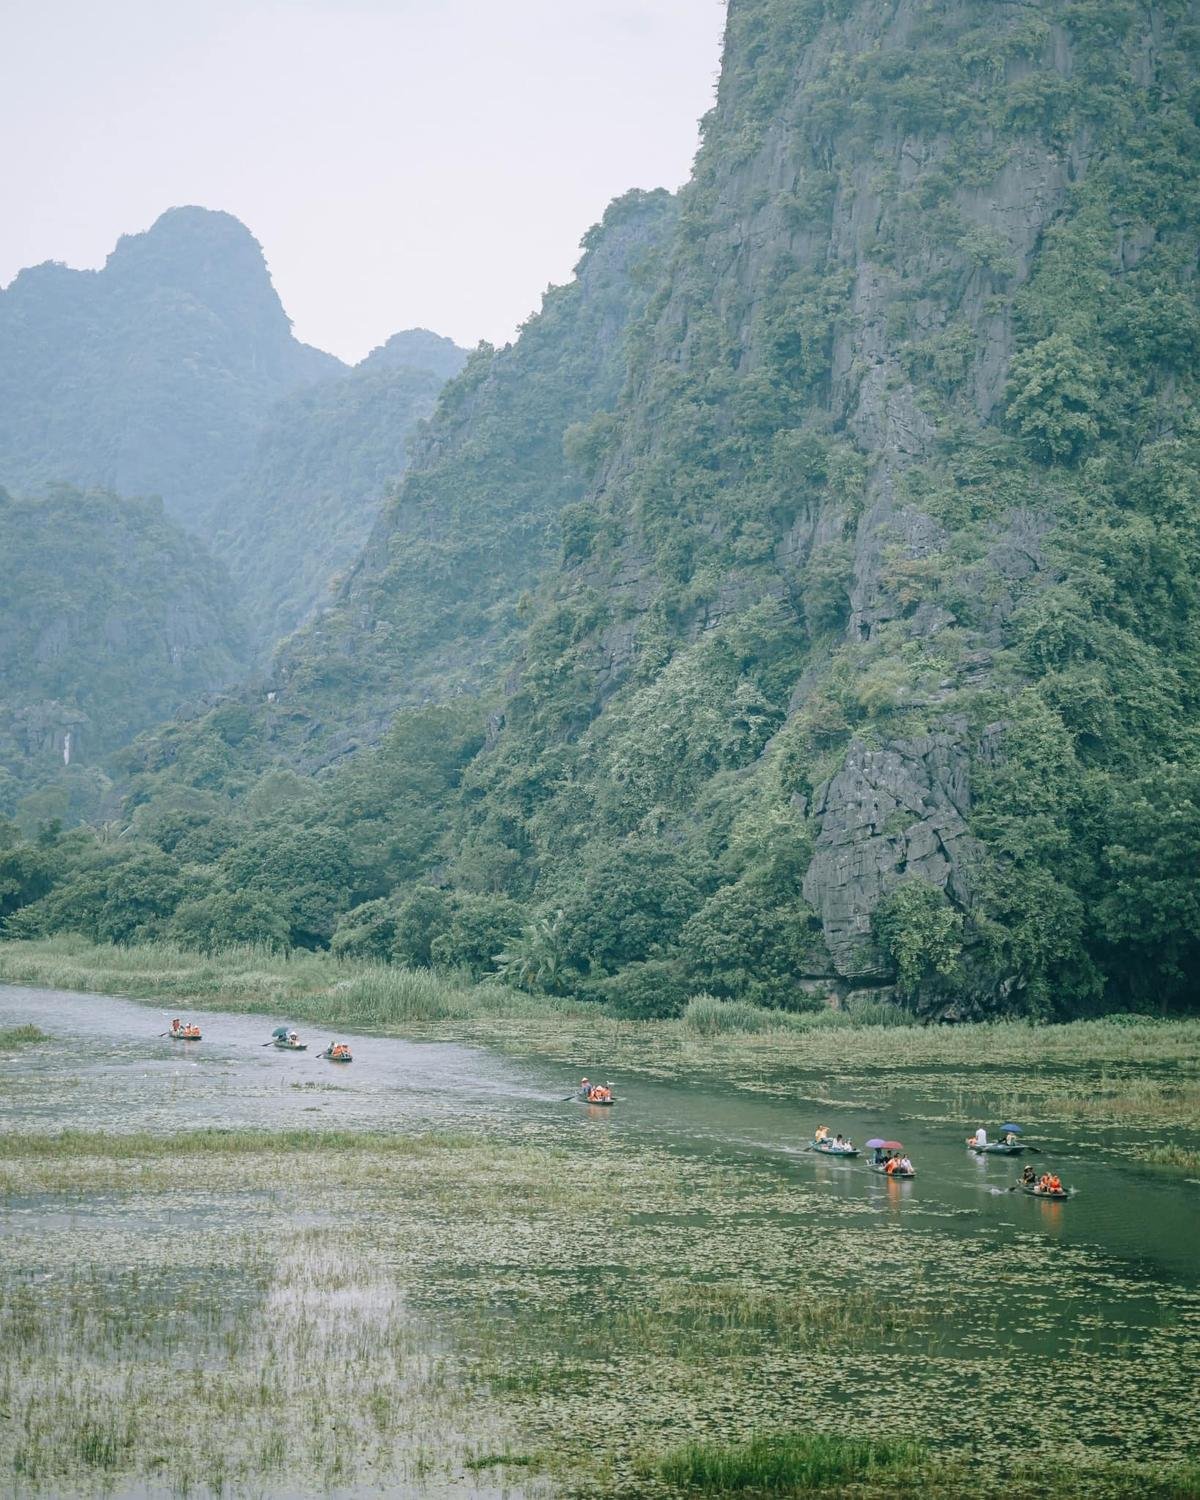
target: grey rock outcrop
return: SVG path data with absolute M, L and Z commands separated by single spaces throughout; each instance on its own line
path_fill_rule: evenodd
M 971 901 L 970 862 L 979 851 L 966 822 L 970 806 L 969 758 L 962 729 L 894 742 L 882 749 L 872 749 L 857 740 L 852 743 L 839 771 L 816 795 L 814 813 L 821 823 L 814 856 L 802 885 L 805 898 L 821 918 L 825 940 L 838 974 L 852 980 L 885 980 L 890 966 L 871 940 L 871 915 L 882 898 L 902 880 L 915 877 L 945 891 L 964 907 Z

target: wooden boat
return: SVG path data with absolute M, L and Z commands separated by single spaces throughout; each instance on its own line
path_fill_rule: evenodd
M 190 1034 L 184 1031 L 168 1032 L 169 1039 L 180 1041 L 198 1041 L 202 1039 L 201 1033 L 198 1030 Z
M 971 1145 L 967 1148 L 975 1154 L 1019 1155 L 1023 1153 L 1026 1148 L 1024 1144 L 1019 1142 L 1011 1145 L 1003 1142 L 994 1142 L 984 1146 Z
M 1018 1183 L 1021 1191 L 1031 1196 L 1050 1201 L 1065 1201 L 1069 1196 L 1068 1190 L 1062 1189 L 1056 1192 L 1044 1190 L 1036 1185 L 1030 1185 L 1023 1183 Z
M 915 1168 L 905 1171 L 897 1169 L 890 1173 L 887 1172 L 887 1162 L 867 1162 L 869 1169 L 894 1179 L 910 1179 L 916 1177 Z
M 611 1107 L 616 1101 L 611 1095 L 606 1098 L 593 1098 L 583 1094 L 578 1094 L 577 1097 L 578 1102 L 597 1107 Z
M 279 1049 L 284 1050 L 302 1051 L 307 1050 L 307 1044 L 300 1042 L 292 1042 L 286 1039 L 275 1038 L 274 1042 L 274 1046 Z
M 351 1054 L 347 1053 L 339 1055 L 335 1055 L 327 1050 L 319 1054 L 320 1058 L 336 1063 L 350 1063 L 353 1059 Z
M 860 1155 L 859 1149 L 852 1146 L 837 1146 L 834 1142 L 824 1141 L 819 1142 L 814 1139 L 810 1144 L 810 1149 L 818 1153 L 838 1157 L 855 1158 Z

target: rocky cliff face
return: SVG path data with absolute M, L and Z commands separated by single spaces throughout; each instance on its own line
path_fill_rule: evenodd
M 1093 598 L 1092 557 L 1068 559 L 1064 530 L 1089 491 L 1079 465 L 1092 462 L 1093 494 L 1136 461 L 1136 431 L 1153 439 L 1191 424 L 1195 398 L 1177 352 L 1118 349 L 1115 332 L 1135 295 L 1171 303 L 1190 331 L 1196 329 L 1191 97 L 1195 87 L 1195 4 L 1042 4 L 909 0 L 732 0 L 720 94 L 682 211 L 666 282 L 638 334 L 633 379 L 595 462 L 586 531 L 593 541 L 553 583 L 550 610 L 578 621 L 573 710 L 539 688 L 546 666 L 533 639 L 510 718 L 535 746 L 584 721 L 584 757 L 604 760 L 605 720 L 645 682 L 758 610 L 776 611 L 771 650 L 795 661 L 786 716 L 763 759 L 786 765 L 813 844 L 801 891 L 820 920 L 831 979 L 888 983 L 896 969 L 876 936 L 876 915 L 900 885 L 917 880 L 945 898 L 961 929 L 980 1004 L 1027 981 L 1031 958 L 1004 937 L 976 964 L 991 916 L 1011 935 L 1019 919 L 986 904 L 1019 863 L 974 832 L 973 769 L 1005 756 L 1005 698 L 1047 670 L 1022 644 L 1059 587 Z M 1065 736 L 1083 753 L 1068 707 L 1056 704 Z M 742 661 L 743 682 L 765 680 L 752 654 Z

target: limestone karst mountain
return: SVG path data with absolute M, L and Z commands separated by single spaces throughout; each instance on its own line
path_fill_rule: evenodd
M 509 893 L 565 913 L 564 962 L 595 975 L 668 961 L 720 992 L 894 985 L 935 1008 L 1072 1006 L 1139 978 L 1122 953 L 1142 945 L 1131 916 L 1180 873 L 1139 809 L 1169 787 L 1192 808 L 1196 779 L 1195 533 L 1196 451 L 1196 6 L 1192 4 L 1027 4 L 733 0 L 719 96 L 657 291 L 633 337 L 631 375 L 620 400 L 569 445 L 589 475 L 587 499 L 563 515 L 562 563 L 532 611 L 501 719 L 471 771 L 440 878 L 471 887 L 497 868 Z M 405 587 L 428 540 L 403 503 L 388 510 L 343 598 L 338 652 L 357 667 L 396 641 L 395 673 L 404 674 L 415 622 Z M 657 899 L 645 879 L 627 912 L 613 896 L 611 946 L 599 939 L 591 866 L 607 874 L 664 871 L 663 916 L 628 936 L 637 904 Z M 1195 926 L 1170 938 L 1176 977 L 1156 982 L 1176 989 L 1197 952 Z
M 355 368 L 295 340 L 256 239 L 232 215 L 189 207 L 166 211 L 147 232 L 123 237 L 100 271 L 78 271 L 52 262 L 22 272 L 0 296 L 0 482 L 17 494 L 35 494 L 60 483 L 162 499 L 168 515 L 205 540 L 234 574 L 261 655 L 304 619 L 361 550 L 389 485 L 404 472 L 407 443 L 419 421 L 430 415 L 442 384 L 461 369 L 467 353 L 425 329 L 398 333 Z
M 1196 0 L 731 0 L 721 83 L 691 182 L 678 199 L 635 194 L 610 210 L 570 287 L 556 289 L 511 349 L 480 352 L 449 387 L 360 558 L 326 610 L 281 651 L 268 681 L 144 739 L 127 758 L 130 814 L 147 834 L 167 802 L 220 833 L 210 875 L 219 894 L 252 867 L 286 908 L 284 839 L 310 891 L 319 857 L 334 869 L 321 932 L 342 951 L 504 970 L 526 983 L 613 999 L 633 1014 L 673 1014 L 698 990 L 779 1006 L 900 999 L 931 1015 L 1076 1013 L 1098 1005 L 1188 1004 L 1200 981 L 1193 847 L 1200 836 L 1200 592 L 1197 26 Z M 256 809 L 287 795 L 289 828 L 267 827 Z
M 287 393 L 344 368 L 337 359 L 297 342 L 274 289 L 258 242 L 234 216 L 193 206 L 166 211 L 145 233 L 123 236 L 99 271 L 80 271 L 52 262 L 23 271 L 0 295 L 0 480 L 12 493 L 32 493 L 54 483 L 107 487 L 124 494 L 161 497 L 169 516 L 202 535 L 207 534 L 217 497 L 244 469 L 269 408 Z

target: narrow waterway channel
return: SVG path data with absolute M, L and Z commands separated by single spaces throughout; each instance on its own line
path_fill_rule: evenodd
M 685 1152 L 704 1153 L 822 1184 L 832 1202 L 858 1198 L 881 1214 L 953 1235 L 987 1235 L 996 1255 L 1029 1233 L 1126 1261 L 1132 1272 L 1200 1288 L 1200 1243 L 1196 1234 L 1199 1185 L 1112 1151 L 1114 1132 L 1088 1127 L 1068 1136 L 1023 1120 L 1032 1150 L 1023 1160 L 1052 1167 L 1073 1191 L 1067 1204 L 1040 1202 L 1009 1191 L 1023 1159 L 975 1156 L 963 1146 L 968 1130 L 1008 1120 L 1004 1075 L 972 1080 L 972 1092 L 994 1092 L 993 1114 L 984 1119 L 954 1117 L 955 1097 L 964 1082 L 961 1070 L 947 1070 L 943 1081 L 924 1067 L 911 1085 L 890 1077 L 874 1089 L 859 1078 L 849 1096 L 821 1079 L 799 1075 L 791 1102 L 728 1088 L 696 1087 L 634 1077 L 613 1080 L 620 1104 L 610 1111 L 563 1101 L 577 1079 L 535 1062 L 458 1044 L 379 1037 L 354 1038 L 354 1063 L 343 1069 L 317 1057 L 330 1037 L 308 1033 L 309 1051 L 289 1055 L 264 1044 L 273 1024 L 261 1016 L 200 1012 L 204 1039 L 193 1045 L 162 1038 L 170 1016 L 161 1006 L 108 997 L 0 985 L 0 1026 L 33 1022 L 55 1039 L 6 1068 L 9 1087 L 0 1090 L 0 1125 L 9 1130 L 82 1129 L 167 1131 L 193 1128 L 482 1129 L 500 1135 L 547 1128 L 569 1132 L 605 1131 Z M 839 1162 L 811 1154 L 806 1145 L 819 1121 L 861 1144 L 875 1134 L 903 1140 L 919 1171 L 913 1182 L 882 1181 L 859 1160 Z
M 429 1411 L 379 1443 L 379 1465 L 409 1462 L 431 1430 L 457 1447 L 435 1478 L 338 1477 L 325 1463 L 332 1427 L 307 1462 L 303 1488 L 264 1478 L 254 1494 L 541 1496 L 575 1491 L 517 1473 L 492 1487 L 470 1467 L 471 1430 L 438 1415 L 449 1382 L 491 1382 L 490 1430 L 544 1452 L 595 1423 L 586 1440 L 618 1455 L 616 1472 L 664 1434 L 827 1424 L 830 1398 L 864 1421 L 944 1436 L 948 1450 L 989 1465 L 1025 1449 L 1142 1463 L 1183 1459 L 1200 1342 L 1199 1183 L 1139 1160 L 1126 1132 L 1024 1119 L 1033 1165 L 1053 1168 L 1073 1192 L 1061 1205 L 1010 1192 L 1022 1159 L 974 1156 L 964 1147 L 967 1130 L 1006 1122 L 1023 1084 L 1015 1069 L 855 1069 L 850 1033 L 845 1067 L 829 1078 L 796 1072 L 789 1097 L 753 1088 L 615 1075 L 616 1108 L 593 1109 L 570 1098 L 579 1075 L 548 1062 L 452 1042 L 351 1035 L 355 1062 L 341 1068 L 318 1057 L 332 1034 L 306 1031 L 309 1051 L 289 1054 L 266 1044 L 279 1018 L 201 1011 L 202 1042 L 173 1042 L 164 1035 L 171 1013 L 156 1003 L 0 985 L 0 1028 L 34 1023 L 47 1037 L 0 1057 L 0 1132 L 44 1136 L 63 1130 L 172 1136 L 195 1129 L 362 1132 L 408 1139 L 454 1137 L 527 1152 L 530 1173 L 565 1171 L 623 1194 L 620 1202 L 584 1201 L 589 1221 L 621 1220 L 620 1236 L 577 1236 L 543 1204 L 526 1227 L 519 1197 L 506 1203 L 501 1234 L 473 1221 L 472 1196 L 486 1191 L 486 1166 L 452 1165 L 419 1208 L 398 1201 L 407 1181 L 358 1182 L 344 1278 L 367 1349 L 382 1315 L 400 1367 L 417 1368 Z M 279 1276 L 295 1276 L 302 1318 L 320 1316 L 321 1235 L 339 1223 L 307 1181 L 302 1192 L 270 1193 L 272 1164 L 255 1162 L 255 1188 L 230 1192 L 218 1174 L 193 1184 L 183 1160 L 178 1184 L 113 1178 L 95 1192 L 78 1180 L 64 1193 L 10 1190 L 0 1206 L 0 1254 L 10 1277 L 9 1315 L 40 1306 L 48 1394 L 26 1393 L 48 1425 L 38 1453 L 53 1455 L 53 1420 L 73 1338 L 54 1332 L 141 1299 L 140 1328 L 160 1261 L 225 1264 L 214 1245 L 243 1236 L 242 1266 L 264 1263 L 262 1277 L 223 1270 L 226 1300 L 260 1325 Z M 817 1122 L 862 1143 L 875 1134 L 904 1142 L 918 1178 L 900 1183 L 806 1149 Z M 737 1339 L 715 1408 L 686 1363 L 690 1320 L 718 1317 L 732 1288 Z M 773 1320 L 812 1297 L 814 1287 L 832 1302 L 867 1293 L 871 1329 L 799 1336 Z M 610 1319 L 627 1329 L 624 1357 L 599 1388 L 591 1383 L 590 1324 Z M 264 1353 L 261 1341 L 239 1353 L 234 1319 L 219 1331 L 230 1379 Z M 107 1366 L 135 1380 L 139 1357 L 113 1354 L 106 1337 L 97 1344 Z M 881 1298 L 916 1322 L 875 1327 Z M 180 1492 L 174 1490 L 110 1483 L 107 1492 L 125 1497 Z M 1004 1423 L 989 1411 L 994 1382 L 1004 1382 Z M 331 1369 L 368 1370 L 333 1350 Z M 184 1345 L 166 1359 L 213 1359 Z M 329 1329 L 301 1330 L 328 1349 Z M 198 1473 L 195 1492 L 222 1492 Z M 603 1060 L 580 1063 L 602 1078 Z

